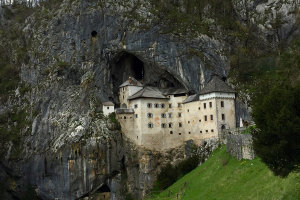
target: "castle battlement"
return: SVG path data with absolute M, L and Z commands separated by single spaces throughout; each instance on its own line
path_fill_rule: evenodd
M 213 76 L 212 78 L 199 94 L 189 95 L 187 89 L 177 89 L 171 88 L 165 89 L 154 87 L 144 86 L 134 78 L 130 78 L 119 87 L 119 99 L 121 108 L 116 109 L 117 118 L 121 125 L 123 131 L 125 135 L 138 145 L 155 150 L 165 150 L 179 146 L 188 140 L 194 140 L 195 143 L 200 143 L 202 140 L 214 138 L 218 139 L 222 129 L 235 127 L 235 91 L 231 88 L 217 76 Z

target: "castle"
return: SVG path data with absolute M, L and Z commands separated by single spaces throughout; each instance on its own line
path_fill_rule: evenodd
M 200 93 L 188 96 L 188 91 L 185 89 L 163 89 L 154 87 L 144 86 L 138 81 L 133 78 L 129 78 L 126 82 L 119 86 L 119 100 L 121 107 L 115 110 L 116 116 L 121 125 L 123 133 L 136 144 L 154 150 L 165 150 L 176 147 L 183 144 L 186 140 L 194 140 L 195 143 L 199 143 L 204 140 L 213 138 L 218 139 L 221 129 L 234 128 L 236 124 L 235 119 L 235 91 L 217 76 L 213 76 L 206 86 L 202 89 Z

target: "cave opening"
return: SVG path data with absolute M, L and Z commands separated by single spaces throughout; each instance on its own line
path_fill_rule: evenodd
M 97 191 L 99 193 L 103 193 L 110 192 L 110 188 L 106 185 L 108 184 L 105 184 L 101 186 Z
M 97 31 L 92 31 L 91 34 L 92 37 L 96 37 L 97 35 Z
M 123 83 L 128 80 L 129 77 L 133 77 L 140 82 L 145 86 L 150 86 L 162 88 L 184 88 L 184 86 L 172 75 L 167 71 L 163 69 L 152 63 L 147 63 L 143 61 L 143 59 L 130 53 L 124 51 L 120 53 L 111 61 L 110 66 L 110 78 L 112 83 L 113 91 L 113 96 L 114 102 L 118 103 L 118 98 L 119 86 Z
M 110 192 L 111 192 L 110 188 L 105 184 L 101 186 L 96 192 L 96 199 L 107 200 L 109 200 L 111 196 Z

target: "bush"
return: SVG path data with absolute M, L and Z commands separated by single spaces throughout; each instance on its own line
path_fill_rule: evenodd
M 198 166 L 199 160 L 199 156 L 195 155 L 197 156 L 193 156 L 179 163 L 178 165 L 174 166 L 173 166 L 169 163 L 164 167 L 162 169 L 160 173 L 158 174 L 156 184 L 155 184 L 157 189 L 162 190 L 163 190 L 169 187 L 170 186 L 180 178 L 194 169 Z
M 279 175 L 284 177 L 288 175 L 291 171 L 299 169 L 300 163 L 300 149 L 299 145 L 300 139 L 300 82 L 295 86 L 285 85 L 281 85 L 271 88 L 267 92 L 262 95 L 257 97 L 253 106 L 253 117 L 259 130 L 252 132 L 254 143 L 254 149 L 256 153 L 276 175 Z
M 255 131 L 256 127 L 257 126 L 251 126 L 247 127 L 243 132 L 242 130 L 241 134 L 250 134 Z
M 116 114 L 114 113 L 110 113 L 108 116 L 109 121 L 112 125 L 112 129 L 117 130 L 121 130 L 121 126 L 119 122 L 116 118 Z

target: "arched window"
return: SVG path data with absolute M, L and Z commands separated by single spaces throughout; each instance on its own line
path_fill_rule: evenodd
M 153 116 L 153 114 L 151 113 L 147 113 L 147 117 L 150 118 L 154 117 Z

